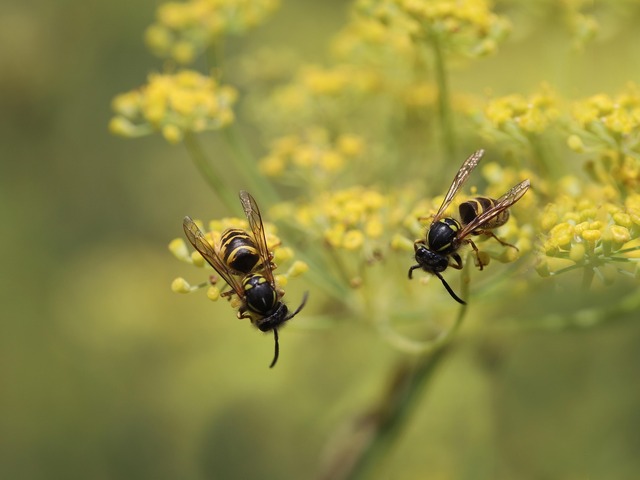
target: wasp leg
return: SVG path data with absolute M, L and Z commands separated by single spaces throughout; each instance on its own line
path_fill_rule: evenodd
M 481 271 L 482 271 L 485 265 L 482 261 L 479 254 L 479 250 L 473 241 L 469 239 L 467 239 L 467 241 L 472 247 L 475 253 L 475 254 L 477 261 L 477 265 Z
M 422 222 L 423 221 L 425 221 L 434 218 L 434 215 L 430 215 L 428 216 L 422 216 L 418 217 L 418 220 Z
M 491 237 L 492 237 L 502 245 L 502 246 L 514 248 L 517 252 L 518 251 L 520 250 L 514 245 L 509 243 L 502 240 L 493 233 L 494 232 L 488 231 L 482 231 L 481 234 Z
M 237 318 L 240 319 L 251 318 L 250 314 L 248 313 L 246 307 L 240 307 L 237 313 Z
M 235 292 L 233 290 L 230 290 L 226 291 L 221 291 L 220 296 L 223 297 L 228 297 L 232 296 Z
M 455 264 L 454 264 L 450 262 L 449 265 L 450 267 L 461 270 L 463 267 L 462 259 L 461 258 L 458 254 L 454 252 L 450 256 L 454 261 L 455 259 Z

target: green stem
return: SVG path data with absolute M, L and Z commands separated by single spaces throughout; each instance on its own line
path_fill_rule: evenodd
M 280 199 L 276 191 L 263 177 L 259 172 L 257 163 L 246 142 L 240 133 L 235 123 L 222 130 L 222 135 L 233 153 L 236 163 L 237 169 L 242 175 L 247 184 L 247 189 L 251 190 L 252 194 L 258 198 L 262 203 L 271 204 L 277 203 Z
M 394 444 L 403 427 L 411 416 L 426 384 L 432 377 L 437 367 L 450 349 L 443 348 L 423 357 L 415 364 L 401 363 L 392 373 L 382 399 L 377 405 L 356 419 L 355 426 L 357 430 L 347 438 L 342 438 L 339 451 L 322 470 L 318 480 L 362 480 L 373 475 L 375 466 L 379 464 Z
M 427 353 L 419 357 L 415 363 L 402 362 L 392 373 L 388 386 L 380 401 L 356 420 L 353 433 L 347 437 L 340 439 L 339 451 L 332 457 L 319 476 L 319 480 L 362 480 L 373 475 L 374 467 L 380 463 L 395 444 L 399 435 L 414 411 L 423 390 L 437 368 L 445 357 L 452 350 L 451 342 L 462 323 L 467 311 L 466 304 L 459 308 L 454 324 L 448 333 L 433 343 Z M 465 268 L 462 277 L 462 287 L 463 295 L 468 296 L 468 272 Z
M 197 136 L 190 132 L 186 132 L 184 139 L 184 144 L 191 158 L 202 176 L 227 209 L 234 211 L 238 208 L 238 203 L 237 195 L 231 191 L 218 173 L 214 168 L 211 161 L 205 153 Z
M 380 320 L 376 322 L 379 331 L 384 339 L 398 350 L 416 355 L 430 355 L 447 345 L 452 339 L 460 327 L 466 314 L 468 305 L 460 305 L 459 310 L 453 325 L 447 330 L 442 331 L 436 338 L 426 341 L 415 340 L 402 335 L 393 329 L 389 320 Z M 467 260 L 461 276 L 461 291 L 463 298 L 468 298 L 470 274 L 470 266 L 474 262 Z
M 452 112 L 447 73 L 444 55 L 440 41 L 436 35 L 431 35 L 431 44 L 433 49 L 435 64 L 435 78 L 438 89 L 438 114 L 444 142 L 444 149 L 448 160 L 451 164 L 456 162 L 456 144 L 452 118 Z

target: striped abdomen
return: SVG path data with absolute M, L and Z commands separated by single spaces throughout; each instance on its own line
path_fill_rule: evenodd
M 467 225 L 484 212 L 495 206 L 497 200 L 487 197 L 480 196 L 459 204 L 459 213 L 463 225 Z M 504 225 L 509 220 L 509 212 L 506 208 L 488 222 L 484 222 L 478 230 L 490 230 Z
M 234 271 L 243 274 L 247 274 L 255 269 L 260 260 L 260 255 L 257 247 L 254 241 L 248 233 L 241 229 L 228 229 L 223 232 L 220 242 L 220 250 L 222 259 L 229 268 Z

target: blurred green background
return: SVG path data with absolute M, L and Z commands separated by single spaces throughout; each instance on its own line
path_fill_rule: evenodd
M 180 147 L 169 147 L 158 135 L 134 141 L 111 137 L 107 131 L 112 96 L 138 86 L 160 63 L 144 48 L 142 36 L 159 2 L 4 1 L 0 20 L 0 209 L 3 226 L 0 240 L 2 313 L 0 339 L 0 479 L 159 479 L 312 478 L 331 448 L 332 434 L 382 395 L 386 380 L 399 356 L 370 329 L 348 323 L 322 332 L 292 325 L 282 333 L 280 364 L 271 372 L 272 341 L 231 315 L 227 306 L 171 293 L 169 286 L 173 277 L 194 273 L 167 253 L 166 243 L 182 234 L 181 223 L 184 214 L 206 219 L 226 215 Z M 486 330 L 481 335 L 465 336 L 436 374 L 390 456 L 376 466 L 376 478 L 431 478 L 632 479 L 640 473 L 640 327 L 633 314 L 598 329 L 553 334 Z M 524 91 L 546 80 L 574 95 L 618 91 L 627 80 L 639 79 L 640 51 L 637 34 L 613 38 L 567 65 L 552 53 L 565 40 L 551 25 L 548 32 L 503 46 L 499 56 L 478 62 L 475 69 L 453 79 L 469 90 Z M 245 52 L 265 43 L 297 45 L 302 57 L 322 58 L 328 38 L 346 19 L 347 2 L 287 1 L 272 20 L 233 47 Z M 217 144 L 211 135 L 206 142 L 214 152 Z

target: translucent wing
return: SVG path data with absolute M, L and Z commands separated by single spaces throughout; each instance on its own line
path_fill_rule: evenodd
M 201 231 L 191 218 L 187 216 L 183 221 L 183 228 L 188 239 L 193 246 L 214 269 L 241 299 L 244 298 L 244 291 L 239 281 L 230 271 Z
M 443 217 L 445 211 L 459 190 L 465 182 L 484 154 L 484 150 L 480 149 L 467 158 L 458 171 L 438 211 L 433 218 L 432 223 L 435 223 Z
M 275 286 L 275 282 L 272 270 L 272 258 L 268 249 L 263 223 L 259 208 L 254 198 L 247 191 L 241 190 L 239 195 L 244 212 L 247 218 L 255 240 L 256 241 L 264 269 L 263 274 L 271 284 Z
M 498 199 L 493 207 L 483 212 L 466 225 L 464 227 L 457 235 L 458 239 L 462 239 L 492 219 L 511 206 L 523 196 L 530 187 L 530 181 L 527 179 L 511 188 L 508 192 Z

